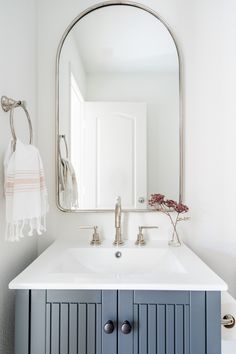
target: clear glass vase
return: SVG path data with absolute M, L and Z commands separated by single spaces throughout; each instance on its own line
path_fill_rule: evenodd
M 181 243 L 176 229 L 174 229 L 171 240 L 168 243 L 169 246 L 173 247 L 177 247 L 181 246 Z

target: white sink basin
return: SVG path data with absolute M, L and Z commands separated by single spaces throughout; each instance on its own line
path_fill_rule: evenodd
M 199 291 L 216 290 L 227 290 L 227 285 L 197 256 L 190 249 L 184 245 L 175 248 L 168 247 L 167 241 L 149 241 L 144 247 L 138 247 L 134 245 L 134 241 L 126 241 L 124 246 L 117 248 L 112 245 L 112 240 L 105 240 L 102 245 L 98 247 L 89 246 L 89 240 L 85 238 L 79 240 L 69 241 L 57 241 L 53 244 L 44 252 L 27 268 L 12 281 L 8 286 L 12 289 L 128 289 L 134 290 L 138 289 L 149 290 L 195 290 Z M 121 257 L 117 258 L 114 253 L 121 252 Z
M 145 274 L 149 275 L 158 272 L 186 273 L 187 271 L 181 264 L 177 258 L 170 252 L 168 247 L 164 248 L 147 248 L 143 247 L 131 248 L 123 248 L 119 249 L 113 248 L 91 247 L 89 248 L 70 248 L 66 250 L 58 264 L 52 269 L 51 273 L 96 273 L 100 274 L 137 275 Z M 122 254 L 119 258 L 115 255 L 118 253 Z

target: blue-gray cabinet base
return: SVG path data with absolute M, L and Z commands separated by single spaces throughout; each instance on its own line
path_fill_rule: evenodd
M 220 292 L 158 291 L 152 291 L 78 290 L 17 290 L 16 298 L 15 339 L 15 354 L 221 354 L 220 302 Z M 108 321 L 112 321 L 114 326 L 113 333 L 105 333 L 103 327 Z M 121 327 L 124 321 L 128 321 L 132 328 L 130 333 L 126 334 L 122 332 Z

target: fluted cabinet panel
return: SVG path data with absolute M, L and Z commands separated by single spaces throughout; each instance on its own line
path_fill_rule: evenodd
M 186 335 L 188 331 L 190 321 L 189 314 L 189 305 L 165 305 L 159 304 L 155 305 L 151 304 L 134 304 L 134 320 L 136 324 L 135 326 L 134 341 L 134 354 L 190 354 L 189 339 Z
M 101 354 L 101 304 L 79 303 L 46 303 L 46 354 Z

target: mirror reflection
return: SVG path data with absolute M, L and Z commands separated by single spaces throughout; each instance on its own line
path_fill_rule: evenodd
M 62 47 L 59 64 L 59 147 L 58 162 L 59 203 L 62 208 L 69 209 L 88 210 L 113 209 L 115 200 L 118 195 L 122 198 L 123 209 L 146 209 L 149 195 L 153 193 L 162 193 L 173 199 L 179 199 L 179 163 L 180 159 L 179 142 L 179 66 L 178 57 L 174 41 L 164 24 L 150 13 L 132 6 L 116 5 L 100 8 L 91 12 L 76 23 L 69 33 Z

